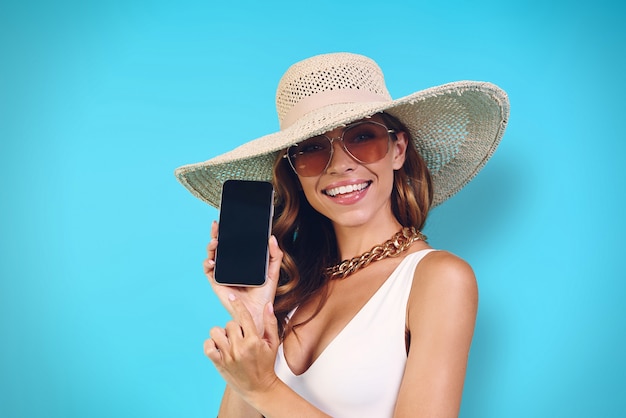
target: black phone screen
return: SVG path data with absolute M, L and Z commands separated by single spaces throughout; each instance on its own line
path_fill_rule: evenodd
M 268 255 L 268 242 L 271 230 L 273 211 L 273 187 L 271 183 L 262 181 L 228 180 L 223 184 L 220 208 L 219 222 L 218 245 L 216 254 L 215 277 L 216 283 L 240 286 L 259 286 L 265 283 L 267 273 Z

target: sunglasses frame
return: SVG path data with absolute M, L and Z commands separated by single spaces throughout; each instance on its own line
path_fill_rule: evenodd
M 334 148 L 333 144 L 335 140 L 339 140 L 342 148 L 351 158 L 361 164 L 370 164 L 379 161 L 386 156 L 389 151 L 392 134 L 396 135 L 396 130 L 388 128 L 385 124 L 372 120 L 361 120 L 345 126 L 340 136 L 332 138 L 325 134 L 317 135 L 315 137 L 307 138 L 304 142 L 312 138 L 323 136 L 330 142 L 330 151 L 328 159 L 325 166 L 319 173 L 305 176 L 298 173 L 290 157 L 289 150 L 294 146 L 296 146 L 300 143 L 296 143 L 288 147 L 286 153 L 281 157 L 288 160 L 289 164 L 296 175 L 303 177 L 314 177 L 323 173 L 326 171 L 334 155 Z M 387 149 L 383 157 L 375 161 L 366 162 L 359 159 L 348 150 L 344 142 L 344 136 L 345 132 L 362 124 L 375 124 L 384 127 L 387 133 Z

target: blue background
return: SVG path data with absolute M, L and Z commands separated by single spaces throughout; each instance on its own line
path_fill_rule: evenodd
M 204 160 L 277 128 L 273 99 L 278 79 L 290 64 L 317 53 L 347 51 L 367 54 L 381 65 L 394 98 L 438 84 L 464 79 L 493 81 L 510 93 L 511 121 L 500 148 L 480 175 L 458 195 L 433 211 L 426 230 L 432 245 L 455 252 L 473 264 L 479 280 L 481 299 L 461 413 L 461 417 L 617 417 L 626 411 L 626 319 L 624 259 L 624 122 L 626 14 L 618 2 L 512 1 L 439 2 L 427 1 L 294 2 L 128 1 L 1 1 L 0 10 L 0 417 L 202 417 L 215 415 L 224 384 L 201 349 L 210 327 L 227 321 L 200 269 L 211 222 L 218 213 L 190 195 L 172 176 L 176 166 Z

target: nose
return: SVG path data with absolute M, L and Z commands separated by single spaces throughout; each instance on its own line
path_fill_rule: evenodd
M 338 139 L 332 140 L 333 152 L 330 161 L 326 170 L 327 174 L 338 174 L 354 170 L 358 162 L 353 159 L 346 151 L 343 147 L 342 142 Z

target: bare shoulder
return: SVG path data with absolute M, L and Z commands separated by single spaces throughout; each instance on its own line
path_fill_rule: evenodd
M 415 271 L 415 280 L 418 284 L 421 282 L 430 282 L 434 285 L 438 284 L 442 285 L 459 286 L 476 284 L 475 276 L 472 268 L 465 260 L 447 251 L 433 251 L 424 257 L 418 265 Z
M 460 315 L 462 311 L 471 316 L 475 316 L 478 300 L 478 293 L 477 284 L 474 272 L 470 265 L 463 259 L 451 253 L 444 251 L 433 251 L 424 257 L 415 269 L 414 278 L 409 303 L 409 310 L 419 310 L 424 314 L 423 309 L 434 309 L 438 311 L 456 312 Z

